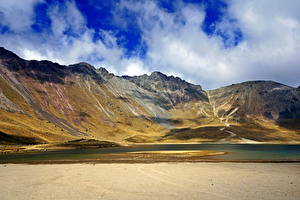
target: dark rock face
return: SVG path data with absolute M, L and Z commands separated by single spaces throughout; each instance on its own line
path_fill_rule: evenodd
M 82 62 L 77 64 L 71 65 L 70 64 L 68 68 L 70 71 L 70 73 L 79 74 L 86 76 L 89 76 L 95 80 L 99 83 L 101 83 L 103 80 L 101 76 L 96 72 L 96 68 L 93 66 L 87 63 Z
M 42 61 L 30 60 L 32 61 L 23 60 L 13 53 L 3 48 L 0 48 L 0 58 L 1 64 L 9 69 L 9 70 L 17 72 L 21 75 L 30 77 L 31 78 L 40 82 L 48 82 L 63 83 L 63 79 L 67 74 L 66 67 L 50 61 Z
M 114 75 L 114 74 L 108 72 L 105 68 L 101 67 L 97 69 L 97 72 L 104 78 L 109 79 L 115 76 Z
M 131 76 L 122 76 L 126 79 L 147 90 L 153 92 L 158 93 L 162 93 L 170 98 L 174 104 L 196 100 L 208 101 L 205 91 L 202 90 L 201 86 L 191 84 L 177 77 L 172 76 L 168 76 L 159 72 L 153 72 L 150 76 L 146 75 L 129 77 Z
M 16 71 L 23 69 L 26 65 L 26 61 L 20 58 L 15 54 L 10 51 L 7 50 L 2 47 L 0 47 L 0 63 L 5 66 L 11 70 Z
M 17 55 L 10 51 L 5 49 L 6 48 L 0 47 L 0 59 L 11 59 L 15 58 L 20 59 Z
M 64 78 L 67 74 L 67 72 L 66 67 L 49 61 L 38 61 L 32 60 L 34 61 L 28 61 L 23 69 L 24 69 L 24 73 L 28 76 L 41 82 L 51 82 L 64 84 Z
M 1 64 L 7 67 L 10 71 L 15 71 L 21 74 L 29 77 L 42 83 L 45 82 L 50 82 L 64 84 L 64 78 L 69 75 L 73 74 L 77 74 L 85 76 L 89 76 L 100 83 L 103 81 L 100 75 L 97 73 L 95 68 L 87 63 L 80 63 L 68 66 L 60 65 L 58 63 L 54 63 L 46 60 L 40 61 L 33 60 L 29 61 L 23 60 L 13 53 L 1 47 L 0 48 L 0 56 Z
M 91 65 L 87 63 L 81 62 L 77 64 L 69 65 L 69 67 L 70 71 L 74 73 L 84 74 L 91 75 L 95 75 L 96 73 L 96 68 Z

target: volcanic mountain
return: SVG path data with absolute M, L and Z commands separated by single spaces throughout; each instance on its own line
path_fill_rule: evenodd
M 62 142 L 81 138 L 111 141 L 122 143 L 173 142 L 259 142 L 294 143 L 300 142 L 300 89 L 270 81 L 251 81 L 232 85 L 213 90 L 206 91 L 200 86 L 189 83 L 177 77 L 168 76 L 159 72 L 154 72 L 150 75 L 134 76 L 117 76 L 110 73 L 104 68 L 96 68 L 86 63 L 80 63 L 66 66 L 48 61 L 25 60 L 4 48 L 0 48 L 0 143 L 4 144 L 19 143 L 41 143 Z

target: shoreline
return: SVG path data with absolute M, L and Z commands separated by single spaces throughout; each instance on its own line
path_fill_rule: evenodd
M 105 160 L 97 161 L 99 160 L 80 160 L 76 161 L 72 160 L 69 161 L 67 160 L 63 161 L 52 161 L 46 162 L 48 161 L 28 162 L 4 162 L 0 163 L 0 165 L 8 165 L 12 164 L 17 165 L 63 165 L 84 164 L 91 164 L 95 165 L 108 164 L 133 164 L 131 165 L 138 164 L 158 164 L 163 163 L 168 164 L 168 163 L 172 164 L 191 163 L 189 164 L 198 163 L 249 163 L 254 163 L 252 164 L 259 163 L 274 163 L 272 164 L 279 163 L 293 163 L 297 164 L 300 163 L 300 160 L 215 160 L 183 161 L 137 161 L 121 160 L 117 161 Z
M 22 145 L 0 145 L 0 155 L 3 154 L 27 153 L 33 152 L 33 153 L 37 152 L 52 151 L 66 150 L 79 149 L 96 149 L 100 147 L 81 146 L 80 148 L 71 146 L 61 146 L 65 143 L 46 143 L 48 144 L 44 144 Z M 183 142 L 179 143 L 133 143 L 123 144 L 119 146 L 111 147 L 101 147 L 104 148 L 108 148 L 127 147 L 131 148 L 130 147 L 153 145 L 178 145 L 183 144 L 181 145 L 190 144 L 210 144 L 215 145 L 213 144 L 219 145 L 217 144 L 223 145 L 221 144 L 236 145 L 300 145 L 300 141 L 299 143 L 270 143 L 266 142 L 244 143 L 236 143 L 206 142 L 200 143 L 202 142 L 187 142 L 181 143 Z
M 52 165 L 57 164 L 61 165 L 68 164 L 125 164 L 147 164 L 170 163 L 178 164 L 183 163 L 300 163 L 300 159 L 280 159 L 274 160 L 276 159 L 250 160 L 240 160 L 228 159 L 212 158 L 215 156 L 228 154 L 228 152 L 215 152 L 214 154 L 210 154 L 198 156 L 189 156 L 185 154 L 179 155 L 172 155 L 168 154 L 166 155 L 160 154 L 154 153 L 156 154 L 146 153 L 134 153 L 112 154 L 106 154 L 106 158 L 92 159 L 69 159 L 47 160 L 40 160 L 18 161 L 0 161 L 0 165 L 15 164 L 20 165 L 24 164 L 33 165 L 45 165 L 49 164 Z

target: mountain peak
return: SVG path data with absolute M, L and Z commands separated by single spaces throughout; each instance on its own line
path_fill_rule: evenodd
M 273 88 L 277 88 L 288 89 L 293 87 L 284 84 L 273 81 L 267 80 L 255 80 L 253 81 L 247 81 L 239 83 L 237 83 L 225 86 L 222 87 L 217 89 L 213 89 L 213 90 L 217 90 L 226 88 L 230 88 L 235 87 L 235 88 L 240 87 L 253 88 L 251 87 L 256 88 L 266 89 L 268 90 Z
M 72 73 L 75 73 L 85 75 L 83 76 L 87 75 L 91 76 L 93 79 L 99 81 L 97 82 L 102 82 L 103 80 L 97 72 L 95 67 L 89 64 L 84 62 L 81 62 L 76 64 L 70 65 L 69 64 L 69 68 Z
M 114 74 L 109 72 L 106 68 L 102 67 L 101 67 L 97 69 L 97 71 L 102 77 L 107 78 L 111 78 L 115 75 Z
M 91 70 L 96 70 L 95 67 L 88 63 L 84 62 L 81 62 L 74 64 L 68 66 L 72 67 L 78 67 L 85 68 Z
M 80 63 L 69 65 L 70 68 L 72 72 L 84 74 L 95 74 L 96 72 L 96 68 L 93 66 L 89 64 L 84 62 L 80 62 Z
M 149 77 L 155 79 L 160 79 L 167 80 L 168 78 L 168 76 L 158 71 L 154 71 L 154 73 L 153 71 Z
M 207 97 L 206 97 L 205 93 L 199 85 L 194 85 L 183 80 L 178 77 L 168 76 L 158 71 L 155 71 L 148 75 L 145 74 L 140 76 L 122 76 L 123 78 L 128 80 L 145 89 L 151 92 L 159 93 L 159 92 L 170 98 L 173 103 L 185 102 L 190 101 L 194 99 L 207 101 Z
M 20 59 L 19 56 L 18 56 L 14 53 L 8 50 L 3 47 L 0 47 L 0 59 L 5 59 L 16 58 Z

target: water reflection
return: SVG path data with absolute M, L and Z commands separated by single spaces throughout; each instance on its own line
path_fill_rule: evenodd
M 11 161 L 21 161 L 43 160 L 84 159 L 94 159 L 107 154 L 112 153 L 117 153 L 157 151 L 173 151 L 196 150 L 209 150 L 222 151 L 229 152 L 229 154 L 210 157 L 215 158 L 233 160 L 283 160 L 296 159 L 300 160 L 300 145 L 281 145 L 259 144 L 157 144 L 155 145 L 136 145 L 128 147 L 116 147 L 112 148 L 92 149 L 81 149 L 65 150 L 42 152 L 35 153 L 17 154 L 12 154 L 0 155 L 0 161 L 4 162 Z

